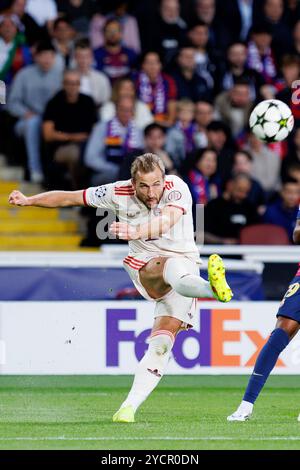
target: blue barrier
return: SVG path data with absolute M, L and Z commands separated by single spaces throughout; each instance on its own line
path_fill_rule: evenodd
M 2 267 L 0 271 L 0 301 L 29 301 L 88 300 L 105 300 L 139 298 L 128 275 L 123 268 L 61 268 L 53 267 L 49 268 L 33 267 Z M 253 271 L 228 271 L 227 277 L 234 293 L 234 300 L 265 300 L 261 275 Z M 203 270 L 201 274 L 207 278 L 207 273 Z

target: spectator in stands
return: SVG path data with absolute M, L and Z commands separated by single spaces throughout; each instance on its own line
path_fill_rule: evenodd
M 11 6 L 11 13 L 17 15 L 20 21 L 24 28 L 24 36 L 25 34 L 27 45 L 31 46 L 43 39 L 47 39 L 47 33 L 45 28 L 41 28 L 33 18 L 32 16 L 25 11 L 27 0 L 13 0 Z
M 87 36 L 89 29 L 90 20 L 94 11 L 94 2 L 91 0 L 59 0 L 57 3 L 58 11 L 60 15 L 67 16 L 70 20 L 72 27 L 79 33 Z
M 141 72 L 137 75 L 136 86 L 138 98 L 145 103 L 146 103 L 151 111 L 155 121 L 167 127 L 173 125 L 176 117 L 176 105 L 177 91 L 175 82 L 173 78 L 162 72 L 162 64 L 159 56 L 157 52 L 149 52 L 144 55 Z
M 104 72 L 110 79 L 112 81 L 122 77 L 128 76 L 135 68 L 137 60 L 137 55 L 134 50 L 122 45 L 123 38 L 121 25 L 119 21 L 115 19 L 109 19 L 105 24 L 103 29 L 104 35 L 104 45 L 94 50 L 94 55 L 97 69 Z
M 243 148 L 252 155 L 253 163 L 252 176 L 260 183 L 262 187 L 269 195 L 278 190 L 280 185 L 280 170 L 281 160 L 279 154 L 269 149 L 269 147 L 260 140 L 251 132 L 248 135 L 247 143 Z
M 191 192 L 194 204 L 202 204 L 206 205 L 209 201 L 218 197 L 221 195 L 221 180 L 217 172 L 217 155 L 216 151 L 206 148 L 196 151 L 193 164 L 187 175 L 187 183 Z
M 184 98 L 183 100 L 179 101 L 177 105 L 177 117 L 175 125 L 169 129 L 167 135 L 166 148 L 167 152 L 171 157 L 177 170 L 178 169 L 179 171 L 188 154 L 194 151 L 196 147 L 195 142 L 195 135 L 197 127 L 194 121 L 195 111 L 195 106 L 193 102 Z
M 74 53 L 74 64 L 75 68 L 80 74 L 81 85 L 80 86 L 80 92 L 85 94 L 91 96 L 98 107 L 109 101 L 111 94 L 111 86 L 108 78 L 104 73 L 97 71 L 92 68 L 93 60 L 93 52 L 88 39 L 78 39 L 75 44 Z
M 196 72 L 195 49 L 189 46 L 184 46 L 179 50 L 176 67 L 172 73 L 174 79 L 177 87 L 178 99 L 186 98 L 193 101 L 208 100 L 212 98 L 211 90 L 207 84 L 207 81 Z
M 222 0 L 219 4 L 218 18 L 221 23 L 222 21 L 222 39 L 226 47 L 234 42 L 245 41 L 247 40 L 252 26 L 261 14 L 261 0 Z
M 274 202 L 268 205 L 263 219 L 265 223 L 273 224 L 278 225 L 282 227 L 286 230 L 290 240 L 292 243 L 293 237 L 293 231 L 295 227 L 296 220 L 299 206 L 300 190 L 298 182 L 295 180 L 291 179 L 284 182 L 281 189 L 279 198 Z
M 153 153 L 159 156 L 163 160 L 166 170 L 166 174 L 177 174 L 174 164 L 172 160 L 166 151 L 165 147 L 166 145 L 166 129 L 162 126 L 156 123 L 150 123 L 144 130 L 144 144 L 143 153 Z M 131 165 L 137 155 L 137 152 L 132 152 L 124 158 L 121 165 L 119 174 L 118 178 L 121 180 L 131 179 Z
M 227 182 L 225 191 L 221 196 L 210 201 L 205 208 L 205 242 L 210 244 L 214 243 L 221 244 L 237 244 L 239 240 L 239 235 L 242 228 L 255 223 L 259 220 L 257 215 L 256 208 L 248 201 L 248 197 L 251 186 L 251 181 L 248 175 L 239 174 L 234 176 Z
M 67 68 L 70 66 L 73 57 L 75 32 L 68 18 L 64 17 L 59 17 L 54 22 L 51 37 L 52 35 L 52 42 L 58 55 L 61 65 L 62 69 Z
M 293 162 L 295 163 L 291 163 L 287 168 L 287 172 L 283 181 L 286 181 L 292 179 L 297 181 L 299 187 L 300 189 L 300 162 Z
M 9 85 L 16 73 L 24 67 L 32 62 L 32 57 L 24 36 L 20 31 L 20 21 L 16 15 L 6 14 L 8 15 L 0 15 L 0 80 L 5 81 L 6 85 Z
M 57 7 L 55 0 L 27 0 L 26 7 L 26 11 L 29 15 L 33 17 L 33 18 L 40 27 L 46 27 L 50 33 L 51 32 L 54 20 L 58 17 Z
M 284 102 L 289 106 L 290 106 L 294 117 L 296 121 L 300 121 L 300 105 L 299 100 L 293 100 L 292 97 L 295 90 L 294 84 L 300 77 L 300 59 L 298 55 L 286 55 L 282 57 L 281 66 L 281 70 L 283 78 L 280 84 L 281 90 L 277 93 L 276 98 Z
M 230 131 L 227 125 L 221 121 L 216 120 L 207 125 L 207 129 L 208 147 L 213 149 L 217 152 L 218 156 L 218 172 L 220 176 L 223 184 L 230 176 L 232 171 L 234 146 L 231 137 Z
M 61 86 L 62 76 L 61 71 L 55 64 L 55 52 L 54 48 L 50 42 L 41 42 L 36 45 L 34 56 L 34 64 L 26 67 L 17 74 L 13 82 L 8 99 L 8 109 L 11 114 L 18 119 L 15 128 L 16 134 L 24 137 L 31 181 L 40 183 L 43 179 L 43 174 L 40 153 L 41 126 L 42 116 L 47 103 L 58 90 Z
M 188 32 L 188 37 L 191 42 L 191 44 L 195 49 L 196 53 L 195 54 L 196 68 L 198 75 L 204 79 L 208 89 L 212 92 L 216 92 L 220 82 L 220 78 L 223 72 L 224 67 L 222 55 L 218 54 L 216 49 L 210 49 L 208 44 L 209 38 L 209 27 L 204 23 L 196 23 Z
M 293 42 L 290 28 L 287 22 L 287 18 L 284 12 L 284 0 L 265 0 L 264 2 L 263 9 L 264 19 L 267 25 L 269 25 L 272 36 L 272 48 L 274 52 L 277 62 L 281 56 L 289 51 L 291 51 Z
M 209 32 L 209 43 L 211 47 L 219 47 L 219 43 L 220 39 L 219 32 L 216 7 L 216 0 L 193 0 L 193 8 L 189 20 L 188 24 L 193 24 L 196 22 L 204 23 L 208 26 Z
M 127 13 L 128 7 L 128 1 L 124 0 L 110 0 L 110 7 L 111 11 L 107 15 L 95 14 L 90 24 L 90 36 L 92 47 L 95 49 L 103 46 L 104 43 L 103 28 L 108 19 L 116 19 L 121 23 L 122 31 L 123 45 L 134 50 L 138 55 L 141 51 L 141 47 L 138 24 L 135 17 Z
M 248 175 L 251 181 L 251 187 L 248 195 L 248 199 L 258 210 L 261 215 L 263 212 L 266 201 L 266 197 L 265 193 L 260 184 L 257 180 L 252 177 L 253 171 L 253 159 L 252 155 L 248 152 L 244 150 L 238 150 L 233 157 L 233 174 L 237 174 L 242 173 Z
M 177 173 L 174 167 L 174 164 L 172 160 L 166 150 L 166 129 L 162 126 L 156 123 L 151 123 L 145 128 L 144 133 L 144 153 L 152 153 L 157 155 L 163 160 L 166 170 L 166 174 L 175 174 Z
M 143 149 L 144 145 L 142 132 L 134 123 L 134 100 L 127 98 L 121 98 L 116 105 L 116 116 L 111 120 L 107 122 L 99 121 L 94 128 L 85 151 L 84 160 L 86 166 L 92 170 L 91 185 L 99 185 L 109 183 L 117 179 L 123 160 L 138 150 Z
M 207 126 L 213 121 L 214 113 L 214 109 L 211 103 L 207 101 L 199 101 L 195 103 L 195 121 L 197 129 L 196 128 L 195 138 L 194 136 L 196 148 L 200 148 L 201 149 L 207 147 L 208 143 L 207 130 Z
M 74 70 L 66 70 L 63 79 L 63 89 L 56 94 L 48 103 L 43 118 L 43 135 L 46 146 L 46 181 L 48 186 L 53 187 L 60 187 L 66 185 L 66 178 L 71 179 L 71 189 L 78 189 L 81 182 L 81 176 L 80 157 L 93 126 L 96 121 L 96 107 L 92 98 L 80 93 L 80 74 Z M 64 170 L 67 172 L 65 176 Z
M 236 80 L 240 78 L 244 78 L 249 81 L 251 96 L 251 100 L 254 101 L 259 95 L 262 87 L 265 83 L 264 79 L 256 70 L 250 69 L 247 65 L 247 47 L 244 43 L 240 42 L 235 42 L 228 47 L 227 54 L 227 69 L 222 78 L 221 88 L 224 90 L 230 90 L 233 86 Z
M 274 84 L 277 76 L 277 72 L 275 60 L 273 52 L 271 48 L 272 36 L 270 31 L 270 27 L 266 25 L 259 25 L 252 28 L 251 33 L 251 37 L 248 46 L 248 67 L 258 72 L 263 77 L 264 81 L 268 84 Z
M 152 114 L 147 105 L 136 97 L 136 92 L 134 82 L 129 78 L 122 78 L 115 81 L 112 91 L 111 101 L 105 103 L 101 110 L 101 120 L 108 121 L 114 118 L 116 114 L 116 104 L 120 99 L 124 97 L 128 97 L 134 100 L 135 105 L 134 110 L 134 119 L 136 126 L 143 130 L 147 125 L 153 122 L 153 118 Z
M 154 24 L 149 24 L 150 47 L 159 53 L 165 66 L 171 62 L 184 42 L 185 38 L 186 24 L 180 15 L 180 5 L 179 0 L 160 0 L 159 12 L 156 18 Z
M 291 51 L 295 54 L 300 54 L 300 19 L 298 19 L 298 20 L 295 24 L 293 31 L 293 51 Z
M 286 10 L 287 16 L 287 22 L 289 26 L 290 26 L 292 30 L 294 26 L 300 17 L 300 5 L 298 0 L 287 0 Z
M 216 112 L 220 117 L 229 127 L 235 139 L 237 139 L 245 130 L 248 125 L 250 114 L 254 103 L 251 100 L 250 86 L 248 80 L 243 78 L 238 78 L 235 82 L 231 90 L 225 91 L 218 95 L 215 101 L 215 106 Z
M 281 173 L 282 181 L 286 179 L 289 172 L 289 168 L 292 164 L 299 163 L 300 163 L 300 127 L 296 127 L 293 133 L 289 143 L 289 150 L 286 157 L 283 159 L 281 169 Z

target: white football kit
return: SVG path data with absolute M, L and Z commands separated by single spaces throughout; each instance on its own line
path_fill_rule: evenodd
M 141 283 L 139 277 L 139 270 L 150 260 L 159 256 L 172 257 L 183 257 L 188 264 L 190 273 L 199 275 L 199 266 L 201 262 L 198 250 L 194 240 L 194 234 L 192 214 L 192 198 L 188 187 L 180 177 L 173 175 L 168 175 L 165 179 L 165 185 L 163 194 L 159 203 L 154 209 L 150 209 L 136 197 L 135 192 L 130 179 L 87 189 L 84 192 L 84 204 L 96 208 L 102 208 L 112 210 L 118 217 L 120 222 L 125 222 L 131 225 L 140 225 L 149 221 L 149 217 L 159 216 L 162 209 L 168 206 L 174 206 L 180 208 L 184 214 L 179 220 L 169 231 L 154 239 L 142 239 L 129 241 L 129 253 L 123 261 L 124 267 L 128 273 L 137 289 L 145 299 L 156 301 L 156 306 L 154 316 L 172 316 L 182 321 L 185 327 L 193 325 L 193 318 L 195 313 L 196 299 L 184 297 L 177 293 L 173 289 L 160 299 L 152 299 Z

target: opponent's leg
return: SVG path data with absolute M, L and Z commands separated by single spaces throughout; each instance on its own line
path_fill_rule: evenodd
M 146 399 L 158 384 L 165 371 L 175 339 L 176 335 L 181 328 L 182 322 L 173 317 L 156 317 L 150 337 L 148 341 L 149 345 L 148 349 L 138 366 L 134 379 L 132 387 L 126 399 L 113 417 L 113 422 L 134 422 L 134 415 L 137 409 Z
M 229 421 L 244 421 L 250 418 L 253 410 L 253 406 L 266 381 L 275 365 L 280 354 L 299 330 L 300 326 L 299 323 L 294 320 L 279 316 L 276 325 L 267 342 L 259 353 L 242 402 L 236 412 L 226 418 Z

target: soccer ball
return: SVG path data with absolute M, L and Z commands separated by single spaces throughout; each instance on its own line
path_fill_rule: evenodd
M 255 107 L 250 116 L 249 122 L 250 128 L 257 138 L 268 143 L 282 141 L 288 137 L 294 126 L 294 118 L 290 108 L 286 104 L 279 100 L 272 99 L 270 100 L 266 100 L 261 102 Z

